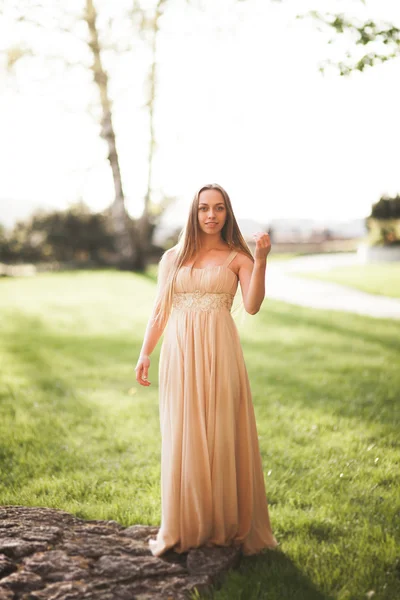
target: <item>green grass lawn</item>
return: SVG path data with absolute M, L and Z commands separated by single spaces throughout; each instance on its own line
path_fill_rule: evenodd
M 378 264 L 374 263 L 367 265 L 354 265 L 342 267 L 336 267 L 326 271 L 304 273 L 296 273 L 296 276 L 330 281 L 355 288 L 373 294 L 383 295 L 398 298 L 400 297 L 400 263 L 384 263 Z
M 400 475 L 399 466 L 400 322 L 312 310 L 266 300 L 261 312 L 238 323 L 253 394 L 273 530 L 281 546 L 256 557 L 244 557 L 240 570 L 230 573 L 214 596 L 215 600 L 361 600 L 374 591 L 373 600 L 400 598 Z M 74 272 L 0 281 L 0 470 L 0 504 L 39 505 L 61 508 L 83 518 L 114 519 L 123 524 L 160 524 L 160 441 L 157 379 L 159 348 L 153 353 L 149 389 L 135 383 L 134 370 L 155 289 L 154 278 L 115 272 Z

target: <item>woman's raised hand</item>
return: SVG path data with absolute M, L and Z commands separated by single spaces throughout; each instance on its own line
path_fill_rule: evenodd
M 139 385 L 148 386 L 152 384 L 148 380 L 148 373 L 150 366 L 150 360 L 149 356 L 145 355 L 141 355 L 138 360 L 137 364 L 135 368 L 136 376 L 136 380 L 141 384 Z
M 257 260 L 261 260 L 266 259 L 271 249 L 271 243 L 269 234 L 264 232 L 259 232 L 259 233 L 252 234 L 256 244 L 254 259 Z

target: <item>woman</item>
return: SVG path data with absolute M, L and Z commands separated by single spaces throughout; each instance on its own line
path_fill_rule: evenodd
M 156 539 L 149 540 L 150 551 L 157 557 L 170 549 L 182 553 L 199 546 L 240 546 L 244 555 L 256 554 L 265 548 L 274 548 L 279 544 L 272 533 L 250 386 L 238 332 L 230 311 L 239 281 L 245 310 L 253 315 L 258 312 L 264 299 L 266 262 L 271 246 L 268 233 L 255 234 L 256 246 L 254 259 L 238 227 L 228 194 L 220 185 L 213 184 L 202 187 L 194 197 L 187 223 L 177 245 L 164 253 L 159 265 L 158 292 L 153 312 L 148 324 L 136 370 L 136 379 L 142 386 L 149 386 L 148 374 L 151 354 L 165 329 L 160 355 L 159 371 L 160 426 L 162 439 L 161 456 L 161 482 L 162 522 Z

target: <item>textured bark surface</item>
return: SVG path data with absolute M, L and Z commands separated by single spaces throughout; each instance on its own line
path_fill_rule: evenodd
M 0 600 L 186 600 L 196 588 L 200 593 L 218 584 L 224 573 L 240 564 L 240 550 L 233 548 L 211 547 L 198 548 L 181 555 L 170 551 L 159 557 L 154 557 L 148 547 L 148 539 L 157 535 L 158 527 L 136 525 L 126 528 L 114 521 L 83 520 L 63 511 L 39 507 L 3 506 L 0 510 Z

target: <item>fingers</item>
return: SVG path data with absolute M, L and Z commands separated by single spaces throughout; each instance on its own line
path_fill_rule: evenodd
M 255 238 L 256 246 L 262 248 L 266 247 L 265 248 L 271 245 L 270 237 L 268 233 L 264 232 L 258 232 L 254 234 L 253 233 L 253 238 Z
M 259 232 L 252 235 L 255 240 L 255 258 L 262 259 L 266 259 L 271 249 L 271 242 L 269 234 L 265 232 Z
M 144 366 L 145 365 L 141 364 L 135 368 L 136 374 L 136 379 L 139 384 L 143 386 L 148 386 L 152 384 L 148 381 L 148 367 L 144 367 Z

